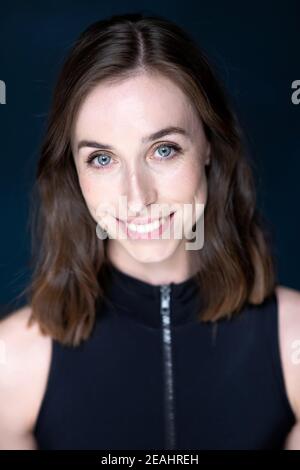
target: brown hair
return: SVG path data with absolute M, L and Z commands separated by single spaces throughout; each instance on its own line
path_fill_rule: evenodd
M 197 274 L 203 298 L 201 316 L 201 321 L 214 321 L 239 311 L 246 302 L 259 304 L 274 291 L 275 283 L 274 261 L 268 246 L 267 233 L 257 209 L 252 165 L 244 148 L 242 133 L 225 91 L 203 52 L 190 36 L 177 25 L 159 16 L 148 16 L 138 13 L 112 17 L 92 24 L 77 39 L 64 63 L 55 88 L 45 136 L 42 145 L 35 187 L 38 210 L 33 209 L 33 251 L 32 260 L 34 271 L 28 291 L 31 308 L 30 324 L 35 320 L 39 323 L 41 331 L 66 344 L 75 346 L 89 337 L 94 324 L 96 301 L 104 298 L 104 268 L 106 261 L 106 240 L 101 240 L 96 236 L 95 223 L 86 206 L 79 184 L 71 148 L 72 127 L 80 104 L 94 86 L 103 81 L 119 81 L 143 71 L 163 74 L 176 83 L 191 101 L 203 123 L 206 135 L 211 144 L 211 161 L 207 168 L 208 197 L 205 209 L 205 242 L 203 248 L 195 253 L 199 269 Z

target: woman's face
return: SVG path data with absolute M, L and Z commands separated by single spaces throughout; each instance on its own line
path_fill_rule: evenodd
M 183 92 L 173 82 L 161 75 L 150 75 L 145 73 L 127 79 L 117 84 L 102 83 L 95 87 L 83 102 L 79 110 L 72 134 L 72 150 L 82 192 L 88 208 L 95 221 L 108 232 L 109 251 L 115 259 L 146 263 L 164 261 L 172 257 L 183 257 L 187 254 L 185 244 L 187 232 L 200 217 L 199 207 L 204 207 L 207 196 L 207 183 L 204 165 L 209 163 L 210 147 L 206 139 L 201 121 Z M 134 226 L 127 227 L 126 221 L 139 222 L 152 221 L 174 213 L 174 216 L 166 218 L 162 226 L 164 230 L 149 226 L 144 228 L 140 225 L 137 232 Z M 153 136 L 159 131 L 171 127 L 175 129 Z

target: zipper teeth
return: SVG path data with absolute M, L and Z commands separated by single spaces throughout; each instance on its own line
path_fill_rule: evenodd
M 168 284 L 161 286 L 161 306 L 162 324 L 163 346 L 164 361 L 165 383 L 166 425 L 166 429 L 167 449 L 175 449 L 175 424 L 174 401 L 173 367 L 172 362 L 171 336 L 170 321 L 170 296 L 171 288 Z

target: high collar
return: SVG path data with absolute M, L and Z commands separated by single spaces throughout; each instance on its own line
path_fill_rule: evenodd
M 121 316 L 129 317 L 136 322 L 152 328 L 160 328 L 162 324 L 161 311 L 161 285 L 154 285 L 134 276 L 122 271 L 110 262 L 106 263 L 105 278 L 106 276 L 105 288 L 105 294 L 113 306 L 114 311 Z M 197 275 L 194 275 L 179 283 L 172 282 L 167 284 L 170 288 L 170 312 L 171 326 L 178 326 L 195 321 L 201 305 L 201 294 Z

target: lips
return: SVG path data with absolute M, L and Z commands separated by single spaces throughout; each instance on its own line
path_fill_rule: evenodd
M 141 229 L 136 229 L 129 223 L 124 222 L 121 220 L 117 219 L 123 226 L 129 238 L 136 239 L 148 239 L 160 237 L 167 225 L 171 223 L 175 211 L 167 216 L 162 217 L 159 219 L 154 219 L 160 223 L 154 224 L 153 230 L 150 226 L 151 224 L 132 224 L 137 226 L 141 225 L 145 225 L 145 229 L 141 227 Z M 150 220 L 152 219 L 147 219 Z
M 117 217 L 117 220 L 126 224 L 143 225 L 149 224 L 157 221 L 161 221 L 161 219 L 166 218 L 167 218 L 173 214 L 175 213 L 173 211 L 172 213 L 165 216 L 163 216 L 157 219 L 151 219 L 150 217 L 142 219 L 129 219 L 125 220 L 119 219 Z

